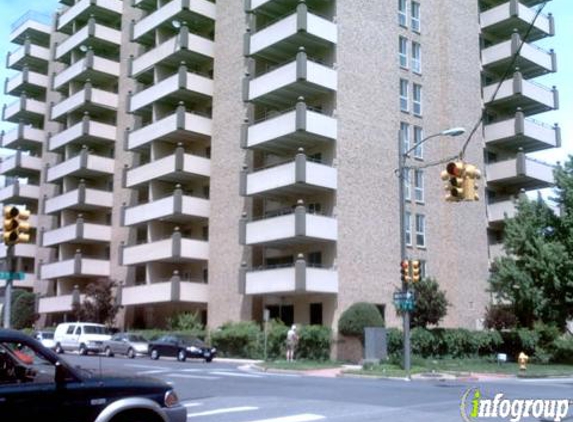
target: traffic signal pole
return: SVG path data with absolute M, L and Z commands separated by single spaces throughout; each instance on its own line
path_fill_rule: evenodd
M 11 328 L 11 302 L 12 292 L 13 276 L 12 278 L 13 271 L 14 249 L 14 245 L 7 245 L 6 250 L 5 270 L 8 274 L 8 277 L 6 281 L 5 290 L 4 312 L 3 323 L 3 328 L 7 329 Z

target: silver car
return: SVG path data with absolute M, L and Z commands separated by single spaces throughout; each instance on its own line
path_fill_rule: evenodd
M 123 354 L 130 358 L 134 358 L 138 355 L 147 355 L 148 351 L 148 341 L 140 335 L 129 333 L 117 333 L 110 338 L 112 339 L 104 341 L 104 352 L 107 357 L 112 357 L 116 354 Z

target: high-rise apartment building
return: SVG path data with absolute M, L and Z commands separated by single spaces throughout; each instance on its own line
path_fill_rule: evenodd
M 465 138 L 433 137 L 410 153 L 405 190 L 405 234 L 408 258 L 421 260 L 423 276 L 436 277 L 451 303 L 445 325 L 478 328 L 490 296 L 486 293 L 490 258 L 498 254 L 504 215 L 512 216 L 516 194 L 552 185 L 552 166 L 528 158 L 526 153 L 560 145 L 559 129 L 532 120 L 528 117 L 557 107 L 557 92 L 530 80 L 555 68 L 555 54 L 536 47 L 534 41 L 554 34 L 553 17 L 535 13 L 542 0 L 218 0 L 63 0 L 50 26 L 36 22 L 31 15 L 14 26 L 10 40 L 21 46 L 8 56 L 7 65 L 18 72 L 6 84 L 6 92 L 20 98 L 4 110 L 3 118 L 18 126 L 2 136 L 2 146 L 18 151 L 1 165 L 1 173 L 17 178 L 0 192 L 0 202 L 26 205 L 34 212 L 35 243 L 15 247 L 28 278 L 22 283 L 39 294 L 38 309 L 47 324 L 65 319 L 89 283 L 108 277 L 118 282 L 116 297 L 123 307 L 121 322 L 131 327 L 164 325 L 166 318 L 182 311 L 199 312 L 211 328 L 230 320 L 262 320 L 264 310 L 288 323 L 335 325 L 342 311 L 359 300 L 377 303 L 389 326 L 400 324 L 391 298 L 400 287 L 400 249 L 398 156 L 415 144 L 452 127 L 466 127 Z M 464 160 L 482 169 L 479 202 L 445 202 L 440 174 L 448 159 L 463 152 Z M 467 136 L 481 118 L 482 123 L 467 143 Z

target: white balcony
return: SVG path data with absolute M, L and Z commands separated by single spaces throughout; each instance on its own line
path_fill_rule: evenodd
M 37 175 L 41 172 L 42 166 L 42 158 L 31 156 L 26 154 L 21 151 L 17 151 L 14 155 L 0 159 L 0 174 L 7 176 L 11 176 L 24 177 Z
M 503 223 L 506 217 L 511 218 L 515 217 L 516 213 L 516 206 L 514 200 L 506 200 L 502 201 L 493 203 L 487 205 L 488 222 L 492 225 L 499 225 Z
M 9 52 L 7 56 L 7 68 L 15 70 L 22 70 L 27 67 L 32 70 L 45 74 L 47 73 L 48 62 L 50 59 L 50 52 L 48 48 L 32 44 L 30 41 L 26 41 L 26 43 L 12 52 Z
M 110 277 L 110 261 L 105 259 L 83 258 L 80 254 L 76 254 L 74 258 L 67 260 L 43 264 L 40 268 L 40 279 L 52 279 L 68 277 Z
M 556 148 L 561 146 L 561 132 L 559 126 L 552 126 L 530 119 L 526 119 L 522 112 L 517 112 L 514 118 L 489 124 L 484 126 L 484 140 L 488 146 L 493 146 L 517 151 L 520 147 L 526 152 L 536 151 L 551 148 Z
M 54 89 L 56 90 L 64 88 L 64 90 L 71 81 L 84 83 L 88 80 L 95 84 L 102 86 L 113 83 L 119 77 L 120 69 L 120 64 L 115 61 L 100 57 L 94 55 L 93 51 L 88 51 L 85 57 L 54 76 Z
M 48 86 L 48 76 L 24 68 L 22 72 L 15 75 L 9 79 L 6 79 L 5 86 L 5 93 L 8 95 L 19 96 L 24 93 L 32 97 L 44 94 Z
M 30 204 L 37 203 L 39 196 L 39 186 L 23 184 L 17 182 L 9 186 L 0 189 L 0 203 L 19 203 Z
M 46 103 L 44 102 L 28 98 L 23 94 L 18 100 L 8 105 L 4 105 L 3 112 L 3 120 L 18 123 L 21 121 L 34 122 L 34 124 L 38 125 L 43 122 L 46 111 Z
M 14 256 L 18 258 L 35 258 L 37 255 L 37 249 L 36 244 L 32 243 L 22 243 L 14 245 Z M 0 259 L 5 259 L 7 255 L 7 246 L 2 243 L 0 246 Z
M 95 23 L 95 19 L 90 18 L 87 25 L 82 28 L 56 46 L 55 55 L 56 60 L 61 61 L 66 61 L 71 51 L 81 46 L 90 47 L 96 51 L 110 49 L 108 50 L 117 49 L 121 46 L 121 31 L 102 25 Z
M 133 40 L 142 43 L 149 43 L 153 38 L 153 31 L 162 26 L 171 26 L 171 22 L 175 20 L 202 24 L 214 22 L 216 15 L 216 7 L 214 3 L 206 0 L 172 0 L 142 19 L 133 26 Z
M 133 187 L 148 183 L 153 180 L 158 180 L 182 183 L 189 180 L 209 178 L 211 173 L 211 164 L 209 159 L 202 157 L 184 153 L 182 147 L 179 151 L 172 155 L 161 158 L 127 171 L 126 178 L 126 187 Z
M 201 139 L 207 139 L 211 137 L 212 133 L 212 121 L 210 118 L 191 113 L 185 112 L 185 107 L 178 107 L 175 113 L 160 120 L 154 122 L 134 131 L 129 132 L 127 138 L 127 149 L 134 150 L 148 146 L 150 142 L 157 140 L 175 142 L 188 142 L 198 138 Z
M 516 158 L 489 164 L 486 167 L 487 180 L 488 186 L 498 186 L 507 189 L 519 190 L 520 189 L 530 190 L 551 187 L 554 183 L 553 171 L 554 169 L 552 165 L 526 157 L 525 153 L 521 152 L 517 154 Z
M 86 188 L 80 186 L 79 188 L 69 192 L 50 198 L 45 201 L 45 213 L 48 214 L 58 212 L 65 209 L 84 210 L 95 210 L 105 208 L 111 208 L 113 205 L 113 196 L 112 192 Z
M 44 232 L 42 238 L 42 247 L 48 247 L 66 243 L 85 244 L 96 243 L 107 243 L 111 242 L 111 226 L 98 224 L 87 223 L 82 220 L 84 219 L 79 219 L 76 223 L 56 229 Z
M 246 82 L 245 100 L 271 104 L 275 106 L 288 105 L 296 102 L 297 98 L 302 96 L 308 99 L 336 91 L 337 87 L 337 72 L 331 68 L 309 60 L 305 52 L 299 52 L 295 61 L 289 63 Z
M 332 46 L 337 43 L 337 27 L 335 23 L 309 12 L 306 4 L 298 4 L 296 12 L 269 26 L 259 30 L 253 34 L 247 34 L 245 48 L 245 54 L 249 56 L 259 56 L 281 61 L 286 60 L 293 57 L 301 46 L 311 55 L 317 50 Z
M 208 260 L 209 254 L 209 242 L 182 238 L 180 234 L 174 234 L 171 238 L 133 246 L 126 246 L 123 250 L 122 261 L 121 265 L 134 265 L 152 262 L 175 262 L 198 261 L 204 261 Z
M 39 299 L 38 313 L 42 314 L 59 313 L 64 312 L 68 312 L 72 311 L 73 307 L 73 295 L 62 295 L 50 297 L 43 297 Z M 80 302 L 83 302 L 85 298 L 85 295 L 80 295 Z
M 86 112 L 97 115 L 99 113 L 109 111 L 117 111 L 119 100 L 118 94 L 90 87 L 87 83 L 85 88 L 62 101 L 52 106 L 51 113 L 51 120 L 65 120 L 67 114 L 74 112 Z
M 288 152 L 292 153 L 301 148 L 309 149 L 327 142 L 331 142 L 337 139 L 337 120 L 332 117 L 313 111 L 303 103 L 299 102 L 294 110 L 256 122 L 251 125 L 243 125 L 241 143 L 243 147 L 272 151 Z
M 17 127 L 5 133 L 3 130 L 0 136 L 0 147 L 5 148 L 28 150 L 33 150 L 39 148 L 44 143 L 45 133 L 42 129 L 37 129 L 23 122 L 19 122 Z
M 317 294 L 337 294 L 339 289 L 338 284 L 338 273 L 335 269 L 317 268 L 308 266 L 303 262 L 297 261 L 294 266 L 285 268 L 265 269 L 254 271 L 243 271 L 241 275 L 241 293 L 248 295 L 259 295 L 274 294 L 289 295 L 316 293 Z
M 513 114 L 516 109 L 520 108 L 526 116 L 556 109 L 558 108 L 558 94 L 555 88 L 551 89 L 531 81 L 525 80 L 519 72 L 515 72 L 512 79 L 506 79 L 501 85 L 494 99 L 492 97 L 497 87 L 497 83 L 483 87 L 483 96 L 484 102 L 488 108 L 497 110 L 499 112 L 509 113 Z
M 163 101 L 176 105 L 180 101 L 193 103 L 192 102 L 213 96 L 213 80 L 207 77 L 186 71 L 185 66 L 181 66 L 177 73 L 161 81 L 154 84 L 148 88 L 130 97 L 130 112 L 136 112 L 145 109 L 149 109 L 154 102 Z
M 177 66 L 183 61 L 190 63 L 200 63 L 214 58 L 214 42 L 206 38 L 190 33 L 186 27 L 182 27 L 180 33 L 176 36 L 164 42 L 158 46 L 150 50 L 133 60 L 131 68 L 131 76 L 137 78 L 144 74 L 151 74 L 156 64 Z
M 523 36 L 529 29 L 529 25 L 536 19 L 529 33 L 528 41 L 534 41 L 544 37 L 554 35 L 554 24 L 553 17 L 542 14 L 535 19 L 536 12 L 535 10 L 519 2 L 519 0 L 510 0 L 505 3 L 491 9 L 485 11 L 480 14 L 480 20 L 482 31 L 486 36 L 496 39 L 506 39 L 510 38 L 515 29 Z
M 556 54 L 552 51 L 547 51 L 533 44 L 523 43 L 519 35 L 514 32 L 510 40 L 497 44 L 482 50 L 482 66 L 489 72 L 499 75 L 503 74 L 516 53 L 517 55 L 516 61 L 511 66 L 518 67 L 524 78 L 529 79 L 551 72 L 555 72 L 557 67 L 556 60 Z
M 57 19 L 57 30 L 61 32 L 69 33 L 74 29 L 72 28 L 74 20 L 79 19 L 85 19 L 88 17 L 93 16 L 100 22 L 112 22 L 119 19 L 123 11 L 123 5 L 121 0 L 80 0 L 71 7 L 64 11 Z
M 121 298 L 121 304 L 124 306 L 133 306 L 163 303 L 185 302 L 198 303 L 208 303 L 208 285 L 204 283 L 184 281 L 174 282 L 168 281 L 166 282 L 154 282 L 149 284 L 125 287 L 122 289 Z
M 100 145 L 103 143 L 111 143 L 115 142 L 117 134 L 117 130 L 116 126 L 102 123 L 92 120 L 88 117 L 84 117 L 82 121 L 61 132 L 54 135 L 49 139 L 49 151 L 55 151 L 75 142 L 87 145 Z
M 87 149 L 82 149 L 80 154 L 63 162 L 48 168 L 46 177 L 48 182 L 53 182 L 67 176 L 85 177 L 86 178 L 95 177 L 103 175 L 114 175 L 114 159 L 99 156 L 89 153 Z
M 142 224 L 152 221 L 164 221 L 180 223 L 187 223 L 194 220 L 201 219 L 208 219 L 210 214 L 210 200 L 188 196 L 183 196 L 180 190 L 174 194 L 174 195 L 140 205 L 125 209 L 124 218 L 124 226 L 132 226 Z
M 12 25 L 10 34 L 8 39 L 10 43 L 23 44 L 25 43 L 27 39 L 36 44 L 47 46 L 49 45 L 49 39 L 51 32 L 50 21 L 51 17 L 31 10 L 25 14 Z
M 250 173 L 251 174 L 242 173 L 241 180 L 241 194 L 248 196 L 262 194 L 289 194 L 295 192 L 299 194 L 326 191 L 332 191 L 337 189 L 337 168 L 307 160 L 304 154 L 297 155 L 294 161 L 277 165 Z

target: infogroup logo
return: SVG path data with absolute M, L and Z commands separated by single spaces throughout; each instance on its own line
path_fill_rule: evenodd
M 464 394 L 461 401 L 460 408 L 462 419 L 467 422 L 473 422 L 483 418 L 498 418 L 507 419 L 511 422 L 519 422 L 525 418 L 534 418 L 535 420 L 552 421 L 558 422 L 568 415 L 570 401 L 567 399 L 510 399 L 504 398 L 504 393 L 498 393 L 493 396 L 493 399 L 484 398 L 479 388 L 470 388 Z

